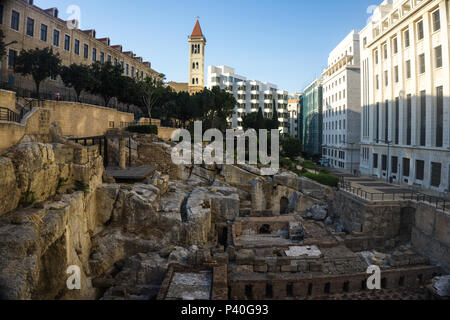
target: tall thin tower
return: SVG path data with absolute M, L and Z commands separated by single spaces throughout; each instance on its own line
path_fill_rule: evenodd
M 203 90 L 205 86 L 204 76 L 205 70 L 204 62 L 205 60 L 205 53 L 206 39 L 203 34 L 200 25 L 198 18 L 195 26 L 191 35 L 188 40 L 189 44 L 189 78 L 188 84 L 189 94 L 195 94 L 195 93 Z

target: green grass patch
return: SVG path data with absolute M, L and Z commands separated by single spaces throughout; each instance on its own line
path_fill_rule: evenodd
M 305 177 L 315 181 L 321 184 L 332 187 L 337 187 L 339 183 L 339 178 L 336 176 L 331 174 L 323 173 L 315 174 L 308 172 L 301 174 Z

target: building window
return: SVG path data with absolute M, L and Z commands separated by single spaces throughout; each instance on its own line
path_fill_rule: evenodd
M 400 67 L 396 66 L 395 65 L 394 72 L 395 83 L 398 83 L 399 81 L 399 68 Z
M 416 160 L 416 180 L 419 180 L 423 181 L 424 179 L 424 170 L 425 162 L 421 160 Z
M 70 37 L 69 35 L 65 35 L 64 44 L 64 48 L 66 51 L 70 51 Z
M 441 172 L 442 168 L 441 167 L 441 163 L 436 163 L 432 162 L 431 165 L 431 186 L 436 187 L 440 187 L 441 181 Z
M 126 64 L 126 74 L 128 77 L 129 73 L 129 64 Z
M 92 61 L 95 62 L 97 61 L 97 52 L 96 48 L 93 48 L 92 51 Z
M 79 55 L 80 53 L 80 41 L 76 39 L 75 42 L 74 51 L 76 55 Z
M 100 63 L 103 64 L 104 62 L 104 53 L 102 52 L 100 52 Z
M 131 77 L 135 78 L 134 77 L 135 73 L 135 69 L 133 65 L 131 68 Z
M 10 68 L 14 68 L 15 66 L 15 62 L 17 54 L 18 53 L 14 50 L 10 49 L 8 52 L 8 65 Z
M 377 65 L 379 61 L 378 50 L 375 50 L 375 62 Z
M 373 154 L 373 167 L 374 169 L 378 169 L 378 154 Z
M 400 119 L 399 112 L 399 97 L 396 97 L 395 102 L 395 115 L 394 113 L 395 121 L 395 139 L 394 143 L 398 145 L 399 143 L 399 117 Z
M 59 46 L 59 38 L 60 32 L 58 30 L 54 30 L 53 41 L 53 45 L 55 46 Z
M 383 47 L 384 60 L 387 60 L 388 56 L 388 50 L 387 45 L 386 43 Z
M 391 160 L 391 170 L 393 174 L 397 174 L 398 172 L 398 157 L 392 157 Z
M 435 58 L 436 68 L 438 68 L 442 67 L 442 46 L 439 46 L 434 49 L 435 53 Z
M 387 157 L 386 155 L 382 155 L 382 171 L 387 171 Z
M 83 55 L 85 59 L 88 59 L 89 51 L 89 46 L 86 44 L 84 44 L 84 53 Z
M 426 91 L 421 91 L 420 96 L 420 145 L 425 147 L 426 143 Z
M 4 9 L 3 4 L 0 4 L 0 24 L 3 24 L 3 15 Z
M 410 159 L 408 158 L 403 158 L 403 176 L 405 177 L 409 177 L 410 175 Z
M 387 99 L 385 102 L 385 128 L 384 126 L 385 132 L 385 136 L 384 136 L 386 144 L 389 140 L 389 102 Z
M 420 74 L 426 73 L 425 72 L 425 56 L 426 55 L 423 54 L 419 55 L 419 70 Z
M 384 71 L 385 85 L 386 86 L 388 86 L 389 82 L 388 77 L 388 71 Z
M 405 42 L 404 41 L 405 48 L 408 48 L 410 45 L 410 35 L 409 30 L 408 28 L 405 32 L 404 30 L 404 40 Z
M 12 9 L 11 22 L 11 28 L 14 30 L 19 31 L 19 27 L 20 15 L 19 13 L 13 10 Z
M 417 24 L 417 36 L 418 40 L 422 40 L 424 37 L 424 32 L 423 21 L 419 21 Z
M 393 48 L 394 54 L 397 54 L 398 52 L 398 40 L 399 39 L 395 38 L 393 40 Z
M 441 86 L 436 89 L 436 97 L 437 101 L 436 106 L 436 147 L 442 147 L 443 145 L 443 102 L 444 104 L 443 95 L 443 87 Z
M 117 66 L 118 65 L 118 61 L 117 58 L 114 58 L 114 66 Z
M 41 38 L 40 36 L 41 41 L 47 42 L 47 35 L 48 29 L 47 25 L 43 24 L 41 24 Z
M 411 61 L 409 60 L 407 61 L 406 62 L 406 78 L 409 79 L 411 78 Z
M 407 116 L 406 122 L 407 121 L 406 143 L 407 145 L 411 145 L 412 131 L 412 98 L 411 94 L 408 94 L 407 97 L 407 108 L 406 112 Z
M 376 88 L 378 91 L 379 87 L 379 75 L 376 75 Z
M 441 11 L 437 10 L 432 13 L 433 18 L 433 32 L 439 31 L 441 27 L 440 18 L 440 12 Z
M 107 62 L 110 63 L 112 62 L 112 58 L 111 55 L 108 55 L 107 58 Z
M 26 33 L 28 36 L 33 37 L 34 35 L 34 20 L 28 17 L 27 20 L 27 29 Z

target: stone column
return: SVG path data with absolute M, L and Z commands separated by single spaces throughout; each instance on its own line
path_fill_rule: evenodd
M 119 167 L 122 169 L 126 169 L 126 142 L 125 138 L 119 138 Z

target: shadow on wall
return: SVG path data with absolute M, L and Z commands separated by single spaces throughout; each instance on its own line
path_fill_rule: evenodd
M 397 182 L 445 191 L 450 189 L 450 100 L 448 96 L 444 96 L 443 85 L 433 89 L 436 95 L 427 95 L 424 90 L 418 95 L 408 95 L 400 96 L 392 100 L 381 101 L 371 106 L 362 107 L 361 118 L 362 125 L 361 130 L 361 170 L 363 174 L 371 175 Z

